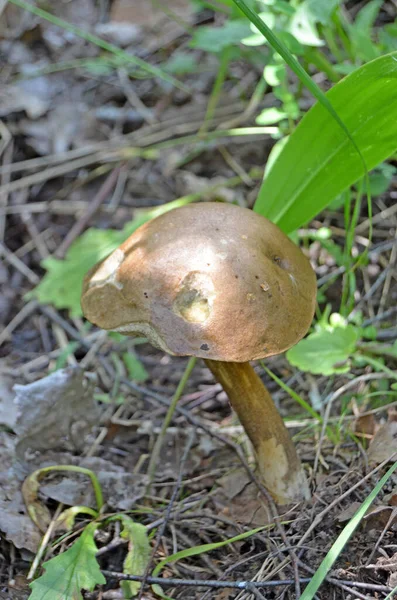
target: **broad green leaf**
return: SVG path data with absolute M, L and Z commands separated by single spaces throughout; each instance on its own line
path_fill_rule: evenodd
M 77 540 L 67 551 L 44 563 L 45 573 L 31 584 L 32 592 L 28 600 L 84 600 L 80 590 L 93 591 L 96 585 L 107 583 L 100 570 L 96 557 L 97 549 L 94 539 L 94 535 L 97 528 L 97 523 L 90 523 Z
M 357 342 L 360 336 L 358 330 L 352 324 L 345 327 L 336 327 L 332 330 L 318 330 L 308 336 L 297 344 L 287 352 L 287 359 L 294 366 L 298 367 L 300 370 L 316 374 L 330 375 L 334 373 L 349 372 L 349 366 L 347 362 L 350 357 L 355 351 Z
M 128 540 L 128 552 L 123 565 L 123 573 L 128 575 L 143 576 L 151 556 L 151 548 L 147 533 L 146 527 L 138 523 L 136 523 L 126 515 L 117 515 L 121 520 L 123 525 L 123 529 L 121 533 L 121 537 Z M 125 598 L 128 599 L 132 598 L 138 594 L 141 585 L 140 582 L 126 581 L 122 581 L 121 586 Z
M 122 356 L 123 361 L 126 367 L 128 372 L 129 378 L 137 382 L 142 382 L 146 381 L 149 375 L 141 361 L 134 355 L 129 352 L 125 352 Z
M 249 24 L 244 20 L 239 19 L 226 21 L 224 25 L 219 27 L 205 26 L 197 28 L 190 43 L 191 47 L 214 53 L 218 53 L 230 46 L 240 43 L 242 39 L 250 34 Z
M 171 202 L 141 214 L 131 221 L 121 230 L 115 230 L 111 229 L 103 230 L 93 228 L 89 229 L 72 244 L 64 260 L 49 258 L 43 261 L 42 266 L 48 271 L 37 287 L 25 296 L 28 298 L 36 297 L 43 304 L 49 303 L 60 309 L 69 309 L 72 316 L 78 316 L 82 314 L 80 303 L 83 279 L 89 269 L 114 250 L 140 226 L 151 219 L 172 209 L 185 204 L 190 201 L 185 199 Z
M 342 129 L 321 104 L 317 103 L 303 118 L 288 140 L 271 169 L 265 177 L 254 209 L 276 223 L 286 232 L 290 232 L 307 222 L 329 204 L 337 195 L 360 179 L 365 174 L 362 160 Z M 373 168 L 391 155 L 397 149 L 397 52 L 381 57 L 361 67 L 332 88 L 326 96 L 352 135 L 364 158 L 368 168 Z

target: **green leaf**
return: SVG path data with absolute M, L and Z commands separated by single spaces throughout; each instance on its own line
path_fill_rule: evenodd
M 196 58 L 193 54 L 189 54 L 184 52 L 173 53 L 169 60 L 163 65 L 164 70 L 175 75 L 183 75 L 189 73 L 195 72 L 197 68 L 197 62 Z
M 100 570 L 96 557 L 97 549 L 94 539 L 94 535 L 97 528 L 97 523 L 90 523 L 78 539 L 67 551 L 44 563 L 45 573 L 31 584 L 32 592 L 28 600 L 84 600 L 80 590 L 93 591 L 96 585 L 105 584 L 106 581 Z
M 295 36 L 298 41 L 305 45 L 314 46 L 320 46 L 324 45 L 324 41 L 319 37 L 316 26 L 318 22 L 325 26 L 330 23 L 331 17 L 341 0 L 305 0 L 298 8 L 291 21 L 290 29 L 291 33 Z
M 348 32 L 353 51 L 356 57 L 362 60 L 367 61 L 372 60 L 380 55 L 380 51 L 372 41 L 373 33 L 373 26 L 384 0 L 373 0 L 367 3 L 359 12 L 357 15 L 354 23 L 348 25 Z
M 123 573 L 129 575 L 142 576 L 145 572 L 151 556 L 151 548 L 147 533 L 146 527 L 134 521 L 126 515 L 116 515 L 122 521 L 123 529 L 121 533 L 121 537 L 129 541 L 128 552 L 123 565 Z M 138 594 L 141 585 L 140 582 L 128 581 L 122 581 L 121 586 L 125 598 L 128 599 L 132 598 Z
M 134 355 L 128 352 L 122 354 L 122 358 L 125 365 L 127 369 L 129 377 L 133 380 L 137 382 L 143 382 L 148 379 L 149 375 L 141 361 Z
M 372 195 L 376 197 L 386 192 L 388 189 L 394 177 L 397 172 L 397 168 L 393 165 L 386 163 L 382 163 L 376 170 L 370 174 L 370 187 Z M 367 189 L 364 185 L 364 191 Z
M 224 25 L 220 27 L 204 26 L 197 28 L 190 43 L 191 47 L 200 49 L 214 53 L 218 53 L 232 45 L 240 43 L 242 39 L 250 34 L 250 30 L 249 26 L 245 20 L 238 19 L 226 21 Z
M 267 125 L 279 122 L 284 119 L 288 116 L 286 112 L 278 108 L 274 107 L 265 109 L 258 115 L 256 119 L 256 123 L 260 125 Z
M 263 182 L 254 209 L 276 223 L 286 232 L 290 232 L 307 222 L 329 204 L 337 195 L 364 176 L 363 162 L 344 132 L 323 106 L 317 103 L 303 118 L 288 140 Z M 352 135 L 364 158 L 368 168 L 373 168 L 392 154 L 397 149 L 397 52 L 379 58 L 361 67 L 332 88 L 326 95 Z
M 284 80 L 286 73 L 286 68 L 284 64 L 270 64 L 265 66 L 263 74 L 265 80 L 268 85 L 272 86 L 276 86 L 280 84 Z
M 345 327 L 336 327 L 332 330 L 318 330 L 299 342 L 287 352 L 287 359 L 294 366 L 298 367 L 300 370 L 316 374 L 330 375 L 335 373 L 349 372 L 349 365 L 345 364 L 356 349 L 356 345 L 359 338 L 359 334 L 356 328 L 352 324 Z

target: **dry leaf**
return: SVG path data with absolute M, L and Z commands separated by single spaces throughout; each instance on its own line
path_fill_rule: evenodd
M 397 454 L 397 421 L 390 421 L 380 427 L 371 442 L 368 451 L 368 457 L 370 461 L 379 464 L 387 459 L 396 460 Z

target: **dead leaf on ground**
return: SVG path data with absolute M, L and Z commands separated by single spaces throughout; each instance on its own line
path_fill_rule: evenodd
M 220 487 L 213 497 L 214 501 L 218 508 L 220 513 L 239 523 L 253 527 L 265 525 L 272 522 L 271 514 L 266 505 L 266 501 L 255 485 L 249 478 L 245 470 L 242 468 L 230 472 L 218 481 Z
M 368 565 L 367 569 L 368 568 L 375 568 L 376 571 L 381 570 L 385 571 L 389 573 L 388 582 L 388 586 L 393 589 L 397 586 L 397 553 L 395 553 L 390 557 L 386 557 L 382 556 L 377 559 L 375 565 Z
M 379 428 L 371 442 L 368 451 L 368 459 L 376 464 L 379 464 L 388 459 L 392 460 L 396 460 L 397 446 L 397 421 L 390 420 Z
M 359 416 L 355 422 L 355 428 L 354 426 L 355 433 L 363 434 L 366 436 L 373 436 L 375 432 L 376 426 L 376 422 L 375 418 L 373 414 L 368 414 L 370 415 L 365 415 Z
M 0 94 L 0 119 L 14 113 L 24 111 L 30 119 L 37 119 L 46 113 L 50 106 L 49 100 L 45 100 L 36 95 L 24 91 L 20 86 L 14 85 L 10 85 L 1 87 Z
M 14 427 L 17 417 L 17 408 L 14 402 L 15 393 L 12 390 L 12 379 L 1 372 L 1 362 L 0 364 L 0 424 L 5 425 L 11 429 Z
M 370 507 L 364 516 L 362 522 L 366 529 L 367 530 L 383 530 L 388 523 L 390 528 L 393 529 L 395 524 L 397 521 L 397 511 L 395 507 L 390 505 L 383 504 L 376 506 Z M 351 520 L 361 506 L 361 502 L 353 502 L 345 509 L 340 512 L 337 517 L 338 522 L 343 523 Z M 394 519 L 390 522 L 392 511 L 395 511 Z
M 84 448 L 87 436 L 91 431 L 93 425 L 99 422 L 99 410 L 93 398 L 94 384 L 84 377 L 82 370 L 76 367 L 59 370 L 44 378 L 28 385 L 15 385 L 14 390 L 16 394 L 15 402 L 18 407 L 18 414 L 14 430 L 18 438 L 16 453 L 21 460 L 25 460 L 25 454 L 27 450 L 35 451 L 48 450 L 52 448 L 63 448 L 75 450 Z
M 0 476 L 0 530 L 5 536 L 8 541 L 13 543 L 18 549 L 25 549 L 31 552 L 35 553 L 39 545 L 41 539 L 41 535 L 31 520 L 27 515 L 21 492 L 21 483 L 25 474 L 14 464 L 15 454 L 15 442 L 13 436 L 4 432 L 0 433 L 0 463 L 1 467 Z

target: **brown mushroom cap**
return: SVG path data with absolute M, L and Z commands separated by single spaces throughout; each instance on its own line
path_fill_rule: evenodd
M 85 278 L 82 299 L 82 308 L 87 319 L 102 328 L 130 335 L 144 335 L 154 345 L 173 355 L 189 355 L 221 361 L 244 362 L 280 353 L 294 345 L 307 332 L 313 317 L 316 294 L 316 279 L 309 262 L 297 246 L 274 224 L 251 210 L 224 203 L 199 203 L 177 208 L 144 224 L 114 252 L 92 269 Z

